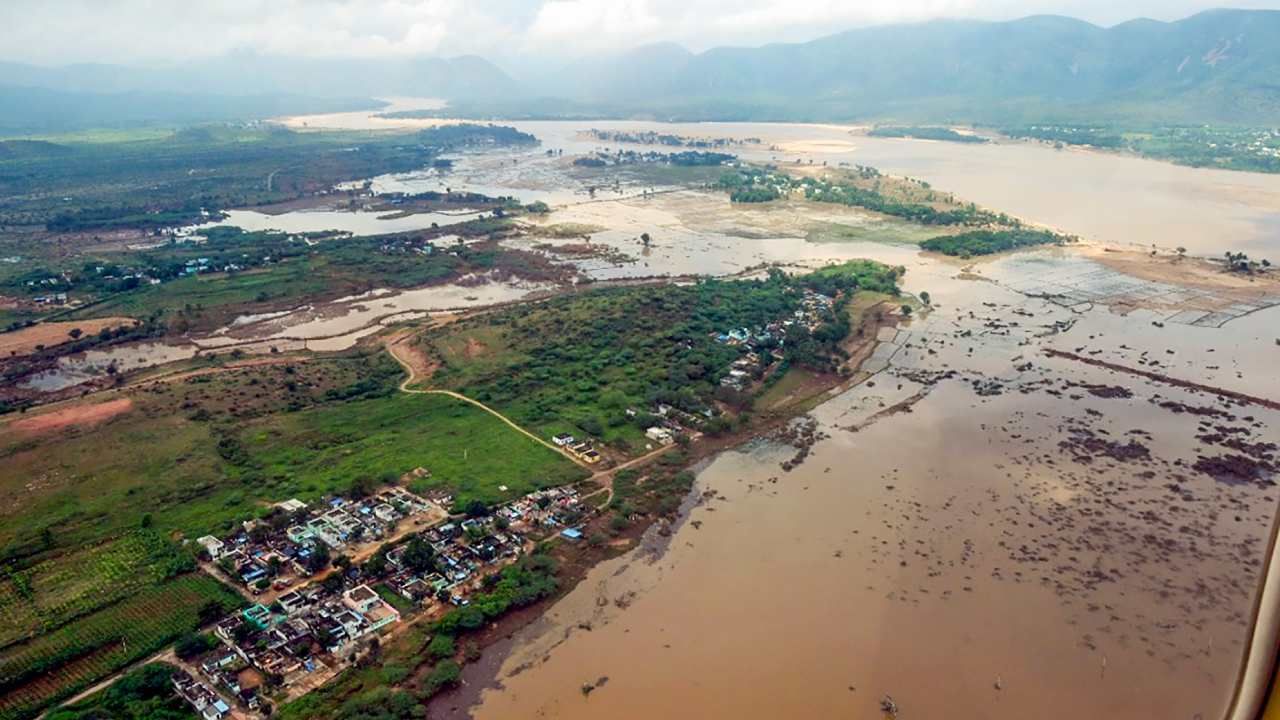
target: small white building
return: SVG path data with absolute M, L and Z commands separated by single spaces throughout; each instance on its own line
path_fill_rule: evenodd
M 307 504 L 295 498 L 292 498 L 275 504 L 275 506 L 287 513 L 295 513 L 307 509 Z
M 213 560 L 217 560 L 221 558 L 226 544 L 212 535 L 207 535 L 201 537 L 196 540 L 197 544 L 203 547 Z
M 672 431 L 668 428 L 657 426 L 653 426 L 646 430 L 646 437 L 651 440 L 665 445 L 673 442 L 674 438 Z

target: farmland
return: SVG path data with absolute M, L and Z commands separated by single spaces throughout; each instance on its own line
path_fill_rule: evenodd
M 150 513 L 157 529 L 193 536 L 224 529 L 261 511 L 259 500 L 314 499 L 324 493 L 347 490 L 358 477 L 406 473 L 420 466 L 433 470 L 433 483 L 472 498 L 496 501 L 500 484 L 520 493 L 542 483 L 575 478 L 571 463 L 510 430 L 493 417 L 454 399 L 392 395 L 402 372 L 385 354 L 354 353 L 200 376 L 128 390 L 136 408 L 97 429 L 36 438 L 0 434 L 0 453 L 6 460 L 0 475 L 0 494 L 7 499 L 0 538 L 5 558 L 23 558 L 97 542 L 137 526 Z M 38 478 L 38 493 L 24 491 L 31 478 Z
M 15 560 L 91 545 L 139 526 L 144 515 L 150 513 L 157 529 L 167 532 L 204 532 L 253 514 L 254 500 L 287 492 L 265 483 L 246 486 L 225 472 L 225 462 L 217 449 L 224 427 L 352 397 L 391 392 L 401 372 L 393 362 L 380 355 L 351 353 L 303 362 L 284 361 L 279 364 L 190 377 L 126 390 L 134 408 L 94 430 L 71 428 L 62 433 L 37 436 L 0 428 L 0 455 L 5 459 L 0 475 L 0 559 Z M 146 446 L 147 454 L 134 451 Z
M 198 575 L 186 575 L 158 586 L 133 593 L 129 598 L 74 621 L 51 633 L 0 650 L 0 718 L 7 720 L 34 716 L 40 708 L 70 695 L 138 659 L 158 651 L 179 636 L 237 606 L 242 601 L 236 594 L 210 578 Z
M 169 542 L 153 531 L 137 530 L 98 545 L 85 547 L 22 570 L 5 569 L 4 583 L 0 585 L 0 648 L 4 648 L 41 632 L 46 632 L 128 596 L 138 590 L 155 584 L 189 567 L 189 560 Z

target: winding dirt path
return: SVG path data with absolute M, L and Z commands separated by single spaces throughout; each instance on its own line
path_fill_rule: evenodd
M 520 433 L 549 449 L 569 459 L 580 467 L 589 469 L 590 465 L 551 443 L 530 432 L 496 410 L 474 399 L 453 391 L 434 389 L 417 389 L 408 387 L 419 380 L 413 363 L 403 355 L 411 351 L 404 347 L 404 342 L 416 336 L 412 333 L 407 333 L 387 342 L 385 346 L 392 358 L 406 370 L 407 376 L 398 387 L 403 392 L 413 394 L 438 395 L 447 396 L 470 404 L 489 413 Z

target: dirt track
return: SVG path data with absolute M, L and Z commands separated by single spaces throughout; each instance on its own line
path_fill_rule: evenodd
M 589 464 L 571 455 L 563 449 L 548 442 L 520 426 L 496 410 L 478 401 L 455 392 L 445 390 L 415 389 L 408 387 L 419 380 L 415 364 L 405 357 L 411 352 L 403 343 L 414 335 L 403 334 L 386 344 L 388 352 L 406 371 L 408 375 L 398 388 L 403 392 L 414 394 L 442 395 L 466 402 L 491 414 L 515 430 L 553 451 L 563 455 L 581 467 L 590 468 Z

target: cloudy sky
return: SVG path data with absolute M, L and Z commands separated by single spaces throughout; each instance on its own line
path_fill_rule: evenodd
M 167 64 L 195 57 L 247 50 L 267 54 L 368 57 L 479 54 L 507 64 L 528 56 L 559 59 L 657 41 L 675 41 L 695 50 L 726 44 L 746 45 L 804 40 L 856 26 L 942 17 L 1005 19 L 1039 13 L 1064 14 L 1107 25 L 1140 16 L 1172 20 L 1221 4 L 1210 0 L 219 0 L 0 0 L 0 59 L 46 65 L 86 62 Z M 1235 0 L 1234 7 L 1280 8 L 1280 0 Z

